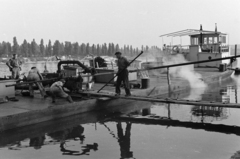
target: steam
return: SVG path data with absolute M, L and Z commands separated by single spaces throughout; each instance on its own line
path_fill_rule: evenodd
M 193 88 L 200 88 L 206 90 L 204 89 L 208 86 L 202 81 L 202 75 L 194 71 L 194 66 L 192 65 L 186 65 L 184 66 L 173 67 L 169 68 L 170 77 L 179 77 L 184 79 L 188 81 L 192 89 Z M 174 55 L 167 52 L 160 51 L 155 49 L 150 49 L 148 53 L 148 59 L 155 59 L 155 63 L 156 62 L 162 63 L 162 65 L 169 65 L 183 63 L 190 62 L 186 60 L 182 54 L 176 54 Z M 153 73 L 156 75 L 166 71 L 166 69 L 163 70 L 159 69 L 161 70 L 157 70 Z M 155 66 L 150 66 L 153 67 Z
M 184 65 L 186 66 L 171 67 L 169 70 L 171 76 L 176 77 L 180 77 L 188 81 L 192 89 L 193 88 L 206 88 L 207 85 L 202 81 L 202 75 L 194 71 L 194 66 L 192 65 Z M 169 65 L 181 63 L 185 63 L 188 62 L 181 54 L 177 54 L 173 56 L 168 56 L 163 58 L 163 64 L 165 65 Z
M 234 75 L 234 72 L 231 76 L 232 80 L 233 79 L 237 86 L 240 86 L 240 76 L 239 75 L 235 76 L 237 75 Z M 238 67 L 240 70 L 240 63 L 238 58 L 237 57 L 237 62 L 235 67 Z

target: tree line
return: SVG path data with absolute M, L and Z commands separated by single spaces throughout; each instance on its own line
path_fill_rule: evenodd
M 107 44 L 108 43 L 100 44 L 94 44 L 90 45 L 89 43 L 84 43 L 80 44 L 77 42 L 73 43 L 66 41 L 64 43 L 57 40 L 53 43 L 52 43 L 50 39 L 47 44 L 44 44 L 44 40 L 42 38 L 39 45 L 36 42 L 34 38 L 31 42 L 27 42 L 25 39 L 22 44 L 19 45 L 16 37 L 13 37 L 13 45 L 12 43 L 3 41 L 0 45 L 0 57 L 7 57 L 11 56 L 11 54 L 15 53 L 22 57 L 40 57 L 61 56 L 67 55 L 67 56 L 71 55 L 73 57 L 85 56 L 91 54 L 97 56 L 113 56 L 116 51 L 119 51 L 123 53 L 123 55 L 130 56 L 136 56 L 141 50 L 146 51 L 147 51 L 152 48 L 160 49 L 156 46 L 152 46 L 151 48 L 147 46 L 142 46 L 141 49 L 137 48 L 133 48 L 132 45 L 125 45 L 121 47 L 120 48 L 118 44 L 111 43 Z

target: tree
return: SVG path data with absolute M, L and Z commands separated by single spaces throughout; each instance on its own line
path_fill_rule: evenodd
M 144 46 L 142 44 L 141 50 L 144 51 L 145 51 Z
M 87 42 L 86 49 L 86 54 L 88 55 L 90 52 L 89 42 L 88 44 Z M 84 55 L 85 55 L 85 54 L 84 53 Z
M 0 55 L 2 58 L 3 54 L 3 46 L 0 42 Z
M 53 56 L 53 51 L 51 41 L 50 39 L 48 43 L 47 50 L 48 56 Z
M 8 57 L 11 52 L 11 44 L 4 42 L 2 43 L 3 47 L 3 55 Z
M 59 41 L 57 40 L 56 40 L 53 46 L 53 55 L 55 56 L 59 56 L 60 54 L 60 49 L 61 51 L 60 45 L 61 45 Z
M 130 56 L 133 56 L 133 50 L 132 45 L 130 45 L 130 49 L 129 50 Z
M 33 57 L 34 56 L 32 52 L 31 45 L 32 44 L 28 43 L 28 55 L 29 57 Z
M 64 48 L 65 50 L 65 48 L 63 43 L 60 43 L 59 54 L 60 55 L 66 55 L 65 52 Z
M 117 52 L 121 50 L 119 50 L 119 45 L 117 44 L 115 48 L 116 53 Z
M 108 48 L 108 55 L 110 56 L 112 53 L 112 45 L 113 44 L 109 43 Z
M 102 55 L 107 55 L 107 44 L 105 42 L 102 47 Z
M 123 51 L 124 50 L 123 52 L 124 56 L 127 52 L 127 48 L 125 44 L 124 47 Z
M 101 49 L 99 44 L 97 44 L 97 50 L 96 55 L 99 56 L 100 56 Z
M 77 42 L 73 44 L 73 55 L 78 56 L 79 54 L 79 46 L 78 42 Z
M 39 47 L 35 41 L 35 39 L 33 39 L 33 41 L 31 43 L 31 48 L 33 56 L 39 56 L 40 52 L 40 48 Z
M 72 55 L 73 50 L 73 46 L 72 46 L 71 42 L 67 42 L 66 40 L 65 44 L 65 48 L 64 48 L 66 56 L 67 55 Z
M 129 55 L 129 51 L 130 53 L 129 49 L 130 51 L 129 46 L 130 45 L 127 45 L 126 50 L 128 57 Z
M 112 51 L 111 55 L 116 52 L 115 47 L 113 42 L 111 47 Z
M 24 57 L 28 57 L 29 55 L 29 50 L 27 41 L 24 39 L 23 43 L 21 49 L 22 47 L 21 51 L 22 49 L 22 54 Z
M 12 50 L 13 48 L 13 53 L 18 54 L 20 54 L 20 48 L 17 41 L 16 37 L 14 37 L 13 40 L 13 45 Z
M 40 46 L 40 54 L 41 56 L 45 56 L 45 50 L 44 43 L 43 39 L 41 39 Z
M 81 54 L 79 55 L 85 55 L 86 53 L 86 46 L 83 42 L 81 45 L 81 49 L 79 50 L 81 50 Z
M 92 46 L 92 55 L 95 55 L 96 53 L 96 48 L 94 44 Z

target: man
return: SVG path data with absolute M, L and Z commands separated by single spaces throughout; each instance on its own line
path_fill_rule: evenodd
M 61 80 L 56 82 L 51 85 L 50 90 L 52 97 L 52 103 L 56 103 L 55 102 L 56 97 L 59 97 L 64 98 L 71 103 L 73 103 L 73 101 L 71 97 L 72 96 L 70 96 L 66 93 L 63 91 L 63 86 L 65 82 L 64 78 L 63 80 L 62 78 Z
M 129 65 L 129 64 L 128 60 L 124 57 L 122 56 L 121 52 L 117 52 L 115 53 L 117 60 L 118 71 L 117 75 L 118 74 L 116 86 L 116 96 L 120 95 L 121 91 L 120 87 L 122 82 L 123 82 L 123 85 L 125 89 L 126 95 L 127 96 L 131 96 L 129 85 L 129 81 L 128 76 L 129 72 L 128 72 L 127 68 Z
M 30 70 L 28 75 L 27 78 L 28 81 L 36 81 L 43 80 L 43 79 L 42 75 L 41 75 L 36 67 L 32 67 L 31 70 Z M 42 96 L 42 97 L 46 98 L 47 96 L 44 88 L 41 82 L 36 82 L 36 84 L 38 87 Z M 34 92 L 33 83 L 30 83 L 29 86 L 30 97 L 34 97 Z
M 18 60 L 17 54 L 13 54 L 13 57 L 10 59 L 9 60 L 6 64 L 9 68 L 12 73 L 12 79 L 19 79 L 20 73 L 20 69 L 21 69 L 20 67 L 22 63 L 19 59 Z

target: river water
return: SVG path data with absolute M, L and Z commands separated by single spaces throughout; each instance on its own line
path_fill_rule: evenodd
M 156 159 L 160 158 L 167 159 L 224 159 L 237 158 L 240 154 L 240 109 L 224 108 L 214 108 L 202 106 L 201 107 L 175 104 L 149 103 L 146 102 L 138 107 L 129 105 L 126 109 L 119 112 L 112 113 L 107 111 L 86 113 L 70 117 L 56 121 L 47 122 L 15 130 L 0 133 L 0 158 L 5 159 L 71 159 L 75 158 L 92 159 L 134 158 L 139 159 Z M 194 99 L 200 99 L 206 101 L 212 101 L 236 103 L 240 103 L 240 88 L 237 81 L 231 80 L 226 83 L 209 88 L 204 93 L 198 93 L 202 90 L 193 90 L 182 95 L 182 98 L 186 98 L 191 99 L 195 94 Z M 40 64 L 33 64 L 23 67 L 23 71 L 27 71 L 31 67 L 36 65 L 41 71 L 44 69 L 44 63 Z M 49 68 L 51 72 L 56 71 L 55 64 L 48 64 Z M 5 70 L 4 74 L 8 76 L 8 72 L 3 67 L 1 69 Z

